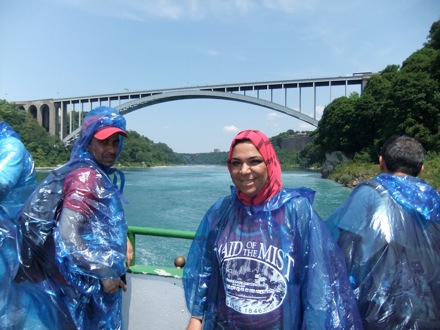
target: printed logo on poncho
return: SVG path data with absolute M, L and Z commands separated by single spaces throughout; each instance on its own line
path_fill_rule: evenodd
M 267 313 L 273 311 L 281 305 L 286 295 L 287 284 L 286 281 L 295 261 L 283 251 L 272 245 L 267 247 L 262 243 L 252 242 L 252 241 L 245 243 L 237 241 L 233 241 L 220 246 L 218 250 L 219 261 L 221 261 L 226 295 L 226 305 L 238 312 L 244 314 L 255 315 Z

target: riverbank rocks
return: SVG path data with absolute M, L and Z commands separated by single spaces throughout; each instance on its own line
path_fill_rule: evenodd
M 328 178 L 330 174 L 338 164 L 348 161 L 349 159 L 343 152 L 339 151 L 333 151 L 335 152 L 327 153 L 325 155 L 325 160 L 322 166 L 321 171 L 321 177 L 324 178 Z

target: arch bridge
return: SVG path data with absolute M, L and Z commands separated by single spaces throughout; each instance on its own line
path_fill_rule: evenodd
M 246 103 L 270 109 L 298 119 L 316 127 L 319 119 L 316 114 L 318 89 L 326 88 L 328 92 L 328 102 L 333 101 L 332 92 L 335 88 L 343 88 L 343 96 L 348 96 L 350 87 L 354 86 L 358 88 L 357 92 L 361 94 L 368 80 L 377 73 L 367 72 L 361 72 L 350 76 L 274 81 L 212 85 L 131 92 L 127 90 L 121 93 L 54 99 L 48 99 L 14 102 L 18 107 L 27 111 L 51 134 L 59 137 L 66 143 L 75 139 L 79 132 L 84 116 L 95 107 L 105 105 L 117 108 L 123 115 L 153 105 L 166 102 L 188 99 L 208 99 L 227 100 Z M 313 105 L 311 113 L 305 113 L 304 108 L 304 98 L 303 93 L 304 89 L 311 90 L 312 96 L 306 101 L 312 101 Z M 291 102 L 292 97 L 296 100 L 296 107 L 292 107 Z

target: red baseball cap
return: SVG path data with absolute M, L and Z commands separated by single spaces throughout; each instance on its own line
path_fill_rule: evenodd
M 106 139 L 115 133 L 117 133 L 125 137 L 128 137 L 128 134 L 123 130 L 117 127 L 109 126 L 102 128 L 95 133 L 94 136 L 96 139 L 100 140 L 104 140 Z

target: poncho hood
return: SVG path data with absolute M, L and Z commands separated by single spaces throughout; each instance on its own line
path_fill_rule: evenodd
M 383 173 L 373 179 L 375 181 L 381 184 L 393 198 L 394 200 L 407 209 L 412 210 L 420 215 L 427 221 L 440 222 L 440 194 L 430 185 L 422 179 L 411 176 L 404 176 L 392 175 Z
M 80 134 L 74 145 L 70 156 L 70 160 L 77 160 L 89 158 L 93 158 L 91 154 L 87 150 L 88 147 L 95 133 L 106 127 L 114 127 L 120 129 L 125 132 L 126 128 L 126 120 L 116 109 L 103 106 L 91 110 L 84 119 Z M 119 139 L 120 139 L 119 150 L 117 158 L 119 158 L 122 151 L 123 142 L 123 138 L 120 134 Z
M 0 121 L 0 138 L 12 137 L 16 138 L 21 141 L 21 140 L 19 136 L 13 129 L 10 125 L 3 121 Z
M 81 128 L 80 136 L 78 138 L 75 142 L 72 149 L 69 162 L 64 166 L 74 167 L 77 162 L 93 162 L 109 176 L 113 174 L 112 180 L 115 187 L 119 187 L 118 188 L 122 194 L 125 183 L 125 177 L 123 172 L 111 167 L 107 167 L 97 162 L 93 155 L 88 151 L 88 147 L 94 135 L 105 127 L 113 127 L 121 130 L 125 133 L 126 129 L 126 120 L 116 109 L 104 106 L 91 110 L 84 119 L 84 122 Z M 122 151 L 124 137 L 119 132 L 119 149 L 116 159 L 118 159 Z

